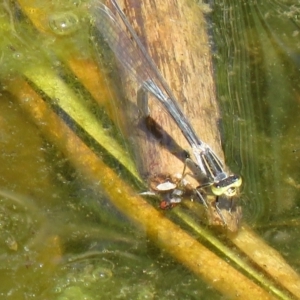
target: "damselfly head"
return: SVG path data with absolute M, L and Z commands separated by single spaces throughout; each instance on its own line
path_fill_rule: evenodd
M 231 196 L 235 196 L 239 187 L 240 187 L 242 183 L 242 179 L 240 176 L 236 175 L 231 175 L 222 180 L 213 184 L 212 186 L 212 190 L 213 194 L 217 196 L 224 195 L 231 197 Z

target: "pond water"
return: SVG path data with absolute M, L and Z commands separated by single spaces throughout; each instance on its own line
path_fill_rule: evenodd
M 215 1 L 214 6 L 213 30 L 217 37 L 215 61 L 217 66 L 218 90 L 224 118 L 224 145 L 227 156 L 231 161 L 233 168 L 240 170 L 244 178 L 243 205 L 245 218 L 273 245 L 286 253 L 286 257 L 298 266 L 297 250 L 299 246 L 297 242 L 299 235 L 299 170 L 299 121 L 300 105 L 299 98 L 300 84 L 299 80 L 300 72 L 300 39 L 299 4 L 294 1 L 269 1 L 259 2 Z
M 130 157 L 131 151 L 123 135 L 114 127 L 113 122 L 120 113 L 120 108 L 111 105 L 112 89 L 101 76 L 87 82 L 82 79 L 93 75 L 93 68 L 84 74 L 93 57 L 84 1 L 20 1 L 16 6 L 10 1 L 4 1 L 1 7 L 1 64 L 0 139 L 1 143 L 0 210 L 1 243 L 0 294 L 3 299 L 199 299 L 222 299 L 226 298 L 152 242 L 146 232 L 122 214 L 110 201 L 109 192 L 102 190 L 101 185 L 86 169 L 94 169 L 94 152 L 121 178 L 130 174 L 129 186 L 138 189 L 143 185 L 130 162 L 125 159 L 114 160 L 109 157 Z M 262 4 L 251 1 L 215 1 L 208 17 L 212 37 L 218 97 L 222 113 L 223 144 L 227 162 L 233 171 L 243 176 L 244 186 L 241 197 L 245 221 L 265 240 L 280 252 L 296 270 L 299 266 L 300 145 L 299 129 L 300 121 L 300 8 L 296 1 L 266 1 Z M 109 173 L 105 165 L 95 167 L 95 172 Z M 71 103 L 75 98 L 83 101 L 84 105 Z M 94 127 L 93 120 L 101 122 L 104 126 Z M 100 140 L 112 145 L 106 148 Z M 108 77 L 115 75 L 111 72 L 103 74 Z M 44 101 L 38 101 L 37 93 Z M 68 155 L 72 148 L 75 154 Z M 59 115 L 63 123 L 56 120 Z M 64 123 L 68 125 L 67 132 Z

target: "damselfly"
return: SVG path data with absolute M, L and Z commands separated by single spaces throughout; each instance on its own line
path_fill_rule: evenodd
M 157 98 L 173 119 L 190 145 L 195 159 L 195 163 L 206 178 L 208 183 L 204 187 L 209 188 L 212 194 L 219 198 L 231 200 L 231 198 L 237 195 L 238 189 L 241 186 L 242 180 L 240 176 L 233 174 L 228 174 L 225 170 L 220 160 L 210 147 L 198 137 L 190 123 L 181 110 L 176 99 L 168 85 L 162 76 L 121 9 L 115 0 L 110 0 L 117 14 L 117 17 L 108 7 L 101 3 L 93 4 L 91 9 L 91 13 L 94 18 L 95 26 L 107 43 L 119 61 L 123 66 L 138 82 L 144 91 L 149 92 Z M 221 215 L 221 210 L 218 206 L 218 201 L 216 201 L 216 208 Z M 202 194 L 197 192 L 198 196 L 204 201 Z M 122 28 L 126 27 L 126 31 Z M 147 105 L 147 97 L 145 101 Z

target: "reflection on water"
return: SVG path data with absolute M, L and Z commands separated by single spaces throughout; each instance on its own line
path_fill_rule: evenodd
M 243 199 L 245 219 L 260 228 L 263 234 L 276 246 L 287 251 L 289 257 L 300 246 L 294 241 L 299 240 L 299 208 L 300 201 L 299 184 L 300 180 L 299 155 L 293 151 L 300 143 L 299 128 L 300 96 L 300 45 L 299 41 L 300 27 L 299 13 L 300 7 L 298 1 L 214 1 L 214 32 L 217 37 L 217 53 L 216 57 L 218 82 L 218 92 L 222 107 L 225 129 L 224 146 L 231 165 L 241 168 L 245 183 Z

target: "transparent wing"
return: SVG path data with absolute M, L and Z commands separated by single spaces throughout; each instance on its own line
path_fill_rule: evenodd
M 160 101 L 170 114 L 184 134 L 190 144 L 196 144 L 201 145 L 202 141 L 198 138 L 189 122 L 183 114 L 177 103 L 175 97 L 166 83 L 139 39 L 123 13 L 115 1 L 111 0 L 116 9 L 126 28 L 128 29 L 130 36 L 126 33 L 122 26 L 110 9 L 100 2 L 97 6 L 92 8 L 92 14 L 95 19 L 95 25 L 110 47 L 119 61 L 124 67 L 142 86 L 156 97 Z
M 120 22 L 108 7 L 101 3 L 94 4 L 90 11 L 95 20 L 95 26 L 107 43 L 117 58 L 123 66 L 142 87 L 154 95 L 158 99 L 168 112 L 176 123 L 191 146 L 198 165 L 203 173 L 209 178 L 214 181 L 218 181 L 227 177 L 227 176 L 219 159 L 209 146 L 200 140 L 188 120 L 183 113 L 178 104 L 176 99 L 151 58 L 124 14 L 115 0 L 110 0 L 122 22 L 123 26 Z M 128 33 L 122 28 L 126 27 Z

